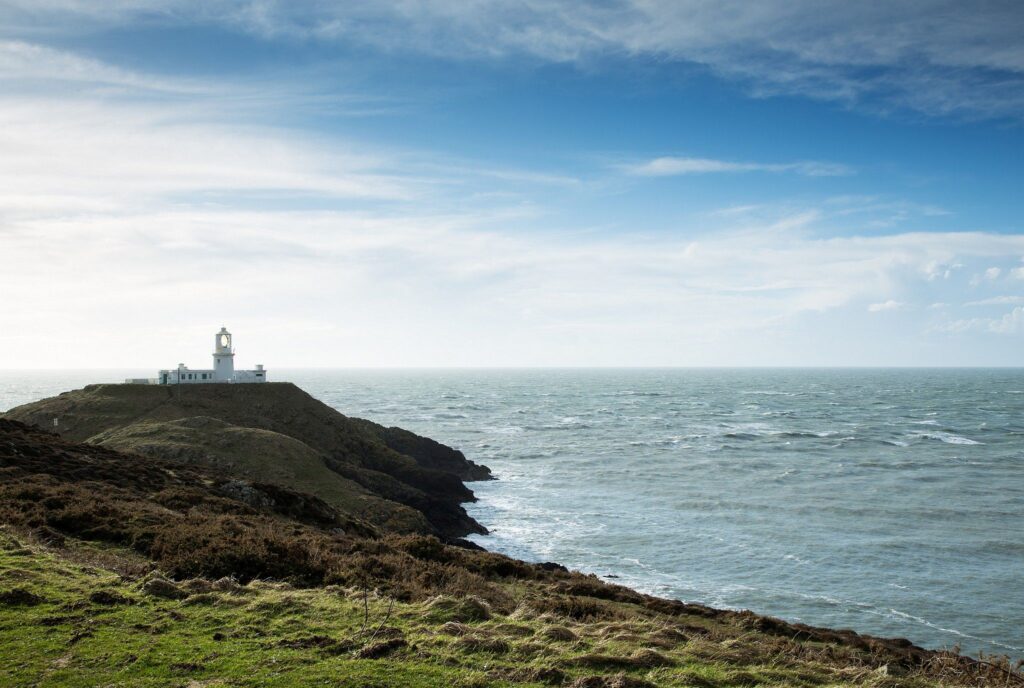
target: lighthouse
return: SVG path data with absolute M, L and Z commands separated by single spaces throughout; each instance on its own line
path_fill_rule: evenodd
M 214 367 L 213 374 L 214 381 L 223 382 L 232 381 L 234 377 L 234 353 L 232 345 L 232 336 L 223 326 L 215 336 L 215 348 L 213 354 Z
M 267 383 L 267 372 L 262 364 L 257 364 L 254 370 L 235 370 L 234 363 L 235 352 L 233 347 L 232 334 L 223 326 L 215 335 L 215 345 L 213 353 L 213 369 L 189 369 L 185 364 L 181 363 L 174 369 L 159 370 L 157 378 L 147 379 L 128 379 L 125 383 L 140 384 L 159 384 L 164 385 L 206 383 Z

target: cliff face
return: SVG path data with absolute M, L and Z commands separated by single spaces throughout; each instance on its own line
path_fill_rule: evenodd
M 460 504 L 475 498 L 462 481 L 490 478 L 489 469 L 467 460 L 461 452 L 406 431 L 344 416 L 288 382 L 256 385 L 184 385 L 180 386 L 94 385 L 12 409 L 4 417 L 56 432 L 67 439 L 189 464 L 208 465 L 244 478 L 279 484 L 316 495 L 343 514 L 388 531 L 457 537 L 486 530 L 468 516 Z

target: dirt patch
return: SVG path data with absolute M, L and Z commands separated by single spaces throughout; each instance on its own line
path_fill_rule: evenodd
M 88 598 L 92 603 L 106 606 L 127 605 L 135 604 L 133 600 L 115 592 L 107 590 L 101 590 L 92 593 Z
M 656 688 L 656 685 L 647 681 L 620 674 L 613 676 L 590 676 L 578 678 L 571 683 L 568 688 Z
M 457 641 L 457 646 L 461 649 L 465 651 L 476 653 L 507 654 L 511 649 L 509 643 L 501 639 L 488 637 L 474 636 L 466 636 Z
M 35 606 L 45 602 L 44 598 L 22 588 L 16 588 L 6 591 L 0 592 L 0 604 L 10 606 Z
M 500 681 L 516 683 L 541 683 L 560 686 L 566 682 L 566 675 L 562 670 L 552 667 L 521 667 L 514 669 L 497 669 L 492 671 L 487 675 L 494 681 Z
M 171 664 L 169 668 L 173 671 L 183 673 L 193 673 L 198 671 L 202 671 L 205 667 L 203 665 L 193 662 L 183 662 L 179 663 Z
M 362 659 L 377 659 L 388 656 L 401 649 L 407 647 L 408 643 L 403 638 L 396 638 L 368 646 L 359 651 L 358 657 Z

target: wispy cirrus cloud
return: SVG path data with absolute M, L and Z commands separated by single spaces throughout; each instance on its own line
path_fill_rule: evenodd
M 849 166 L 837 163 L 810 161 L 802 161 L 790 163 L 772 163 L 740 162 L 705 158 L 665 156 L 637 163 L 623 165 L 619 168 L 631 175 L 650 177 L 673 176 L 695 174 L 762 172 L 773 173 L 793 173 L 810 177 L 843 176 L 853 174 L 854 170 Z
M 72 87 L 79 86 L 95 94 L 111 95 L 117 92 L 110 89 L 122 89 L 128 92 L 156 92 L 194 95 L 214 93 L 210 85 L 199 81 L 172 77 L 159 77 L 121 68 L 67 51 L 21 40 L 0 40 L 0 80 L 17 83 L 23 90 L 31 90 L 32 86 L 44 85 L 51 88 L 58 84 L 62 86 L 66 95 L 73 95 Z
M 288 81 L 251 84 L 215 79 L 164 77 L 126 69 L 70 52 L 19 41 L 0 41 L 0 219 L 30 216 L 34 213 L 129 212 L 141 207 L 268 202 L 300 199 L 308 203 L 340 201 L 409 202 L 442 195 L 439 189 L 463 190 L 483 179 L 491 180 L 494 193 L 526 186 L 571 188 L 581 183 L 575 177 L 545 170 L 525 169 L 451 158 L 437 153 L 375 145 L 350 138 L 267 124 L 241 111 L 276 112 L 284 101 L 290 109 L 301 107 L 302 97 Z
M 1 23 L 16 30 L 73 32 L 81 27 L 146 22 L 218 24 L 266 38 L 357 44 L 388 52 L 429 54 L 452 59 L 491 60 L 519 56 L 550 62 L 591 64 L 610 59 L 648 59 L 699 65 L 724 78 L 742 83 L 754 95 L 792 94 L 880 110 L 902 108 L 937 116 L 1021 118 L 1024 114 L 1024 49 L 1019 38 L 1022 10 L 1016 2 L 968 4 L 947 0 L 909 0 L 897 3 L 865 3 L 768 0 L 756 3 L 731 0 L 709 4 L 700 0 L 612 0 L 595 4 L 563 0 L 539 3 L 510 0 L 474 4 L 455 0 L 426 0 L 422 2 L 301 3 L 278 0 L 227 1 L 159 0 L 153 2 L 93 3 L 64 0 L 9 0 L 0 10 Z
M 984 299 L 966 302 L 964 306 L 989 306 L 1021 304 L 1024 303 L 1024 295 L 1001 295 Z

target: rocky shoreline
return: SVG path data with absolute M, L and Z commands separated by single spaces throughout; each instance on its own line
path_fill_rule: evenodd
M 462 481 L 489 478 L 491 473 L 448 447 L 405 431 L 343 416 L 289 384 L 253 386 L 208 385 L 179 389 L 99 384 L 13 409 L 0 418 L 0 516 L 8 542 L 0 556 L 0 648 L 28 647 L 36 623 L 72 638 L 105 621 L 82 611 L 107 608 L 106 599 L 146 613 L 145 629 L 166 614 L 188 638 L 207 629 L 182 609 L 199 604 L 233 609 L 231 600 L 261 595 L 260 581 L 273 580 L 303 596 L 315 607 L 342 593 L 342 624 L 297 613 L 296 625 L 281 628 L 273 642 L 294 642 L 296 673 L 309 666 L 328 667 L 341 655 L 354 662 L 388 660 L 390 668 L 477 676 L 475 684 L 605 686 L 696 685 L 1005 685 L 1024 681 L 1008 662 L 991 662 L 920 648 L 903 639 L 886 639 L 653 597 L 551 564 L 530 564 L 468 546 L 460 537 L 485 530 L 460 507 L 474 496 Z M 83 589 L 91 585 L 75 567 L 85 561 L 91 571 L 116 573 L 117 583 L 103 583 L 86 604 L 64 598 L 76 589 L 44 573 L 58 565 Z M 265 636 L 220 631 L 221 643 L 230 639 L 256 663 L 266 656 Z M 235 622 L 257 625 L 277 616 L 265 606 L 246 604 Z M 390 600 L 378 633 L 368 634 L 371 595 L 377 607 Z M 127 612 L 115 629 L 127 638 L 143 637 Z M 176 592 L 153 601 L 154 575 Z M 311 643 L 293 635 L 323 626 L 322 640 Z M 224 673 L 215 657 L 193 664 Z M 233 675 L 227 684 L 249 685 L 243 675 Z M 49 616 L 36 619 L 34 610 L 50 605 Z M 190 645 L 182 640 L 172 651 L 188 654 Z M 230 580 L 221 591 L 209 581 Z

